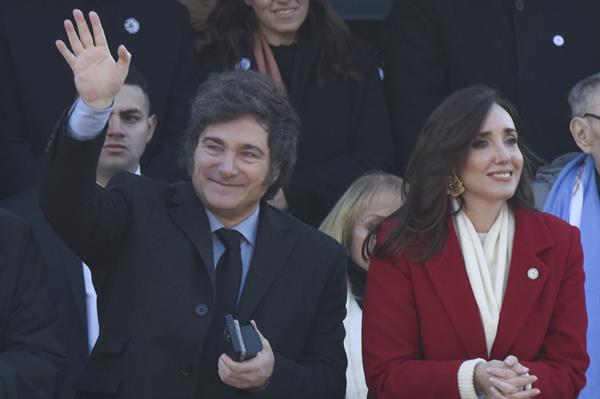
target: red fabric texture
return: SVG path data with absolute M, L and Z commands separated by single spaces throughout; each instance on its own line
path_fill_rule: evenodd
M 502 360 L 510 354 L 514 355 L 540 379 L 533 385 L 541 390 L 540 398 L 574 399 L 585 384 L 585 371 L 589 363 L 585 341 L 587 322 L 584 293 L 583 257 L 578 230 L 550 215 L 517 207 L 515 211 L 515 233 L 513 251 L 497 335 L 489 358 L 486 349 L 484 334 L 476 302 L 469 283 L 455 230 L 449 217 L 446 244 L 425 262 L 415 263 L 405 254 L 386 258 L 372 257 L 366 288 L 363 319 L 363 358 L 367 384 L 372 394 L 379 399 L 422 398 L 460 398 L 457 381 L 458 368 L 463 361 L 477 357 Z M 539 277 L 534 280 L 526 276 L 530 267 L 539 270 Z M 383 226 L 380 238 L 385 236 L 394 221 Z

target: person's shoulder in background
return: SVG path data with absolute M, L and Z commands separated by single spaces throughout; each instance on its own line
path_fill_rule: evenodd
M 0 398 L 17 399 L 53 398 L 58 386 L 64 355 L 56 336 L 56 310 L 49 292 L 46 272 L 35 240 L 31 228 L 17 217 L 4 210 L 0 210 L 0 332 L 2 338 L 0 342 Z

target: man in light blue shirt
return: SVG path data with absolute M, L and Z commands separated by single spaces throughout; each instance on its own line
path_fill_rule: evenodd
M 91 268 L 98 295 L 98 311 L 101 322 L 100 333 L 87 367 L 76 382 L 77 398 L 205 398 L 236 399 L 242 397 L 340 399 L 344 397 L 346 360 L 343 346 L 346 291 L 346 253 L 336 241 L 270 206 L 267 201 L 289 180 L 295 162 L 300 123 L 283 91 L 269 78 L 252 71 L 236 71 L 213 76 L 202 85 L 192 107 L 192 117 L 183 147 L 183 161 L 192 182 L 165 184 L 123 172 L 115 175 L 105 189 L 95 184 L 97 161 L 104 145 L 104 130 L 132 57 L 121 45 L 116 63 L 110 55 L 98 16 L 90 12 L 91 33 L 81 11 L 74 13 L 77 32 L 71 21 L 64 22 L 71 49 L 59 40 L 56 45 L 74 73 L 74 79 L 80 98 L 56 132 L 49 148 L 50 167 L 41 194 L 41 207 L 57 232 Z M 255 357 L 238 363 L 228 354 L 224 326 L 226 313 L 232 313 L 242 325 L 253 323 L 260 336 L 262 348 Z

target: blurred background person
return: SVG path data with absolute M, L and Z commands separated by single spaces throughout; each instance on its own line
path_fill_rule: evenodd
M 346 25 L 325 0 L 298 0 L 287 2 L 272 0 L 219 0 L 208 19 L 208 43 L 200 56 L 201 76 L 206 77 L 209 73 L 235 69 L 254 69 L 267 74 L 286 89 L 292 105 L 301 118 L 302 133 L 297 164 L 288 186 L 276 195 L 272 204 L 291 213 L 307 223 L 318 226 L 345 190 L 356 178 L 373 169 L 389 170 L 394 164 L 394 151 L 381 79 L 382 73 L 372 47 L 352 37 Z
M 141 168 L 145 175 L 163 181 L 179 180 L 187 176 L 179 167 L 179 140 L 188 123 L 190 103 L 196 91 L 197 83 L 193 67 L 193 40 L 188 13 L 184 6 L 173 0 L 119 0 L 62 0 L 56 1 L 32 0 L 26 2 L 10 1 L 0 2 L 0 102 L 0 198 L 5 198 L 35 186 L 46 168 L 43 158 L 49 137 L 61 115 L 72 103 L 76 95 L 71 74 L 53 45 L 54 38 L 66 38 L 62 21 L 75 8 L 97 11 L 104 21 L 111 51 L 116 54 L 117 45 L 123 44 L 136 55 L 133 63 L 150 82 L 148 90 L 152 103 L 152 111 L 161 121 L 141 161 Z M 23 21 L 27 21 L 28 30 L 23 28 Z
M 86 364 L 99 334 L 99 325 L 97 307 L 97 297 L 90 270 L 66 245 L 49 224 L 39 206 L 39 191 L 34 188 L 0 201 L 0 206 L 18 215 L 32 225 L 35 236 L 40 245 L 42 257 L 49 270 L 49 288 L 58 300 L 56 308 L 58 313 L 57 334 L 66 352 L 66 364 L 62 387 L 59 388 L 59 399 L 71 399 L 75 396 L 74 383 Z M 120 171 L 140 174 L 140 160 L 146 146 L 152 137 L 157 121 L 156 115 L 150 113 L 151 105 L 145 77 L 134 68 L 130 67 L 125 83 L 116 96 L 114 106 L 108 122 L 106 141 L 100 155 L 96 172 L 96 182 L 102 186 L 106 186 L 112 177 Z
M 207 22 L 208 16 L 216 4 L 217 0 L 178 0 L 181 4 L 185 5 L 189 12 L 195 41 L 194 45 L 196 53 L 200 52 L 202 48 L 207 42 Z
M 383 223 L 371 261 L 365 295 L 363 322 L 363 348 L 365 376 L 369 388 L 378 399 L 509 397 L 519 391 L 519 398 L 535 397 L 541 392 L 545 398 L 575 399 L 585 384 L 585 371 L 588 365 L 585 336 L 587 324 L 584 293 L 583 259 L 578 230 L 556 217 L 533 210 L 527 151 L 521 140 L 516 110 L 492 89 L 476 85 L 454 93 L 433 112 L 422 130 L 404 176 L 405 203 L 391 220 Z
M 53 399 L 58 386 L 64 361 L 63 350 L 57 336 L 57 316 L 52 296 L 48 288 L 48 276 L 30 227 L 17 217 L 0 209 L 0 398 L 5 399 Z
M 394 175 L 378 172 L 374 172 L 358 178 L 348 189 L 336 204 L 319 229 L 334 238 L 347 249 L 350 255 L 348 262 L 348 283 L 349 287 L 346 305 L 347 314 L 344 323 L 346 333 L 344 344 L 348 361 L 348 367 L 346 373 L 346 399 L 363 399 L 367 397 L 367 387 L 365 382 L 362 361 L 361 327 L 362 321 L 362 305 L 365 285 L 369 263 L 364 251 L 363 246 L 369 233 L 385 219 L 402 205 L 401 194 L 402 179 Z
M 600 2 L 593 0 L 568 1 L 564 0 L 531 1 L 523 0 L 498 1 L 494 0 L 481 0 L 475 4 L 469 0 L 396 0 L 388 20 L 384 57 L 386 70 L 386 86 L 394 132 L 398 145 L 401 171 L 406 165 L 424 122 L 437 105 L 447 96 L 456 90 L 475 84 L 483 84 L 498 89 L 519 109 L 530 147 L 535 154 L 549 161 L 562 154 L 576 149 L 572 142 L 564 133 L 568 127 L 570 117 L 565 95 L 575 82 L 597 71 L 600 66 L 600 54 L 594 39 L 600 35 L 600 25 L 596 22 L 600 11 Z
M 585 285 L 586 303 L 589 321 L 587 333 L 587 346 L 590 359 L 590 366 L 586 373 L 587 383 L 579 398 L 600 398 L 600 268 L 600 248 L 598 244 L 600 235 L 600 74 L 595 74 L 580 81 L 572 89 L 569 96 L 572 115 L 570 126 L 571 136 L 582 152 L 565 154 L 548 165 L 539 168 L 536 177 L 536 202 L 543 210 L 559 217 L 580 229 L 584 256 Z

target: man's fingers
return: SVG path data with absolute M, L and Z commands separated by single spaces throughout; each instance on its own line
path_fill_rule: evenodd
M 251 385 L 250 381 L 252 376 L 248 375 L 248 371 L 243 372 L 239 370 L 239 366 L 243 365 L 245 363 L 239 363 L 234 361 L 225 354 L 224 354 L 219 358 L 218 365 L 218 374 L 221 380 L 225 383 L 229 385 L 240 389 L 244 389 L 250 387 Z
M 102 25 L 99 17 L 97 13 L 92 10 L 89 14 L 89 18 L 92 29 L 94 39 L 96 46 L 108 46 Z
M 255 321 L 253 320 L 250 321 L 250 322 L 253 326 L 257 332 L 261 340 L 263 346 L 263 350 L 265 347 L 269 347 L 270 349 L 270 344 L 268 340 L 264 337 L 258 328 Z
M 69 65 L 73 70 L 74 66 L 74 65 L 76 61 L 76 58 L 74 54 L 70 52 L 66 45 L 62 40 L 57 40 L 55 43 L 58 50 Z
M 124 45 L 120 45 L 117 51 L 118 55 L 117 67 L 122 76 L 125 77 L 127 76 L 131 59 L 131 53 L 128 52 Z
M 230 371 L 235 374 L 240 376 L 250 374 L 256 373 L 256 357 L 252 359 L 241 362 L 237 362 L 233 360 L 226 354 L 222 354 L 219 359 L 219 363 L 221 363 Z
M 75 20 L 78 29 L 79 37 L 84 48 L 93 47 L 94 44 L 93 39 L 88 28 L 88 26 L 83 14 L 78 8 L 73 11 L 73 16 Z
M 219 358 L 219 363 L 222 364 L 232 371 L 237 372 L 241 371 L 239 366 L 243 364 L 242 362 L 237 362 L 232 359 L 226 354 L 224 352 Z
M 80 54 L 83 50 L 83 46 L 76 32 L 72 22 L 69 20 L 64 20 L 64 26 L 71 48 L 76 56 Z
M 219 358 L 218 365 L 218 372 L 219 376 L 222 381 L 230 384 L 236 382 L 234 383 L 238 383 L 240 382 L 235 373 L 231 370 L 223 359 L 223 355 Z

